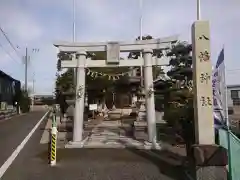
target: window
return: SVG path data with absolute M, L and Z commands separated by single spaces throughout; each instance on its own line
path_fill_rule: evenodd
M 238 94 L 239 90 L 231 90 L 231 98 L 234 99 L 239 99 L 239 92 Z
M 236 106 L 240 106 L 240 98 L 236 99 L 233 99 L 233 105 Z

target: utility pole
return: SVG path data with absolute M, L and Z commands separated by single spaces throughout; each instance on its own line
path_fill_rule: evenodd
M 72 6 L 73 10 L 72 8 L 73 14 L 73 25 L 72 29 L 73 27 L 72 32 L 72 39 L 73 37 L 72 41 L 75 42 L 76 40 L 76 0 L 73 0 L 73 8 Z M 77 70 L 75 69 L 73 69 L 73 77 L 74 85 L 76 85 Z M 74 59 L 76 59 L 76 54 L 73 55 L 75 56 Z
M 143 0 L 139 0 L 140 17 L 139 22 L 140 36 L 140 40 L 142 40 L 143 32 Z M 141 89 L 144 85 L 143 82 L 143 68 L 144 67 L 140 66 L 140 71 L 141 77 L 140 81 L 141 85 Z M 140 54 L 140 57 L 142 57 L 142 51 Z
M 25 50 L 25 55 L 23 59 L 24 60 L 25 70 L 25 84 L 24 88 L 27 92 L 28 88 L 28 68 L 29 64 L 28 64 L 30 60 L 30 57 L 27 46 Z M 33 53 L 39 52 L 39 49 L 33 48 L 32 50 L 32 54 Z
M 76 4 L 75 0 L 73 0 L 73 42 L 75 42 L 76 28 L 76 6 L 75 8 Z
M 197 20 L 201 20 L 201 1 L 199 0 L 197 0 Z
M 28 82 L 27 84 L 28 78 L 28 58 L 29 60 L 28 55 L 28 49 L 26 46 L 25 59 L 25 91 L 29 90 L 28 89 Z
M 35 79 L 33 79 L 33 97 L 35 93 Z
M 33 85 L 32 90 L 32 108 L 34 106 L 34 102 L 35 98 L 34 99 L 35 95 L 35 75 L 33 72 L 33 80 L 32 84 L 33 82 L 32 87 Z

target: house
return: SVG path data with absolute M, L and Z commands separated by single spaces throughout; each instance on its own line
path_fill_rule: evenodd
M 34 102 L 33 100 L 34 105 L 44 105 L 46 104 L 51 105 L 55 103 L 55 99 L 54 95 L 40 95 L 36 94 L 35 96 L 34 94 Z
M 240 85 L 228 85 L 227 88 L 227 97 L 229 113 L 229 119 L 230 125 L 233 131 L 235 131 L 238 135 L 240 132 Z
M 227 88 L 227 95 L 228 103 L 228 107 L 233 107 L 233 106 L 237 107 L 240 106 L 240 85 L 228 85 Z
M 17 80 L 8 75 L 2 71 L 0 69 L 0 96 L 1 110 L 7 109 L 8 107 L 12 107 L 16 101 L 18 102 L 19 100 L 21 88 L 21 84 L 20 81 Z

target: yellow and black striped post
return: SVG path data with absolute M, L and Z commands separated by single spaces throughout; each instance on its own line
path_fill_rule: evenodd
M 57 127 L 55 126 L 52 127 L 51 136 L 51 149 L 50 160 L 51 160 L 50 162 L 51 166 L 57 165 L 56 164 L 56 152 L 57 146 L 56 148 L 57 144 Z

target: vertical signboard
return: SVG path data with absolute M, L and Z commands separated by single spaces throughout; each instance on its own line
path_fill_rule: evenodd
M 212 69 L 210 51 L 210 38 L 209 21 L 198 21 L 193 24 L 192 31 L 193 55 L 193 71 L 194 93 L 194 107 L 195 131 L 196 143 L 201 144 L 214 144 L 214 122 L 213 118 L 212 85 Z

